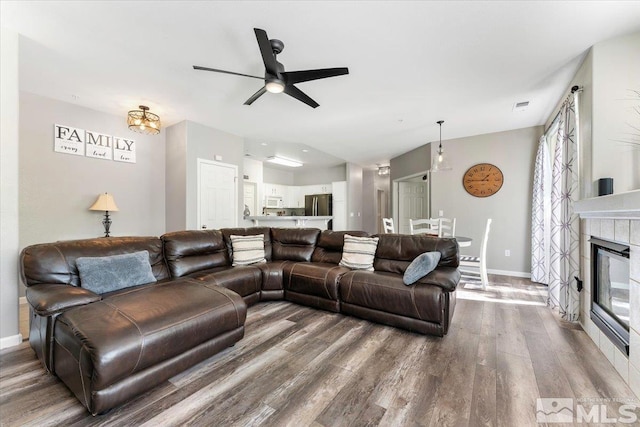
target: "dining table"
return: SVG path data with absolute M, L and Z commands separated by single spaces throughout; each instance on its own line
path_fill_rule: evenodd
M 463 236 L 455 236 L 453 237 L 457 240 L 459 247 L 470 247 L 473 240 L 472 238 Z

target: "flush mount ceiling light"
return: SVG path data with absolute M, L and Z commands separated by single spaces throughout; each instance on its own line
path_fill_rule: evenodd
M 378 166 L 378 175 L 383 176 L 385 176 L 390 174 L 390 166 Z
M 300 167 L 304 164 L 298 161 L 284 158 L 277 156 L 271 156 L 266 159 L 267 163 L 268 162 L 285 166 L 292 167 Z
M 149 112 L 149 107 L 140 104 L 139 110 L 132 110 L 128 112 L 127 122 L 129 129 L 133 131 L 150 135 L 156 135 L 160 133 L 161 124 L 159 116 L 153 113 Z
M 433 161 L 431 171 L 433 172 L 450 170 L 452 169 L 444 155 L 444 151 L 442 145 L 442 124 L 445 122 L 442 120 L 436 122 L 440 127 L 440 135 L 438 151 L 437 150 L 438 155 Z

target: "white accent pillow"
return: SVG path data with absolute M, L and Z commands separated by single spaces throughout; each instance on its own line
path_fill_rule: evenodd
M 240 266 L 266 262 L 264 247 L 264 234 L 260 234 L 258 235 L 241 236 L 235 235 L 231 235 L 230 237 L 232 245 L 232 266 Z
M 373 265 L 379 237 L 358 237 L 345 234 L 342 258 L 339 265 L 355 270 L 361 270 L 374 271 Z

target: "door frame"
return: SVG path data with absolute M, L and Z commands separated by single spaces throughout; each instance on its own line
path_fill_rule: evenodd
M 201 158 L 197 158 L 196 161 L 197 166 L 196 177 L 197 181 L 196 194 L 196 229 L 201 229 L 201 166 L 205 164 L 213 166 L 228 167 L 234 169 L 234 198 L 233 209 L 234 227 L 238 227 L 238 166 L 236 165 Z
M 398 178 L 393 180 L 391 188 L 392 196 L 392 215 L 395 227 L 398 233 L 400 229 L 399 216 L 399 183 L 401 182 L 410 180 L 417 177 L 427 175 L 428 207 L 428 214 L 431 218 L 431 170 L 426 170 L 421 172 L 420 172 Z

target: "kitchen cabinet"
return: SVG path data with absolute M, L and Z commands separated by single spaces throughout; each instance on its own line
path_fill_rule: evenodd
M 268 197 L 278 197 L 282 199 L 282 207 L 299 208 L 305 207 L 305 195 L 318 194 L 327 194 L 333 192 L 333 184 L 320 184 L 300 186 L 294 186 L 275 184 L 271 184 L 265 183 L 263 187 L 263 192 L 265 199 Z

